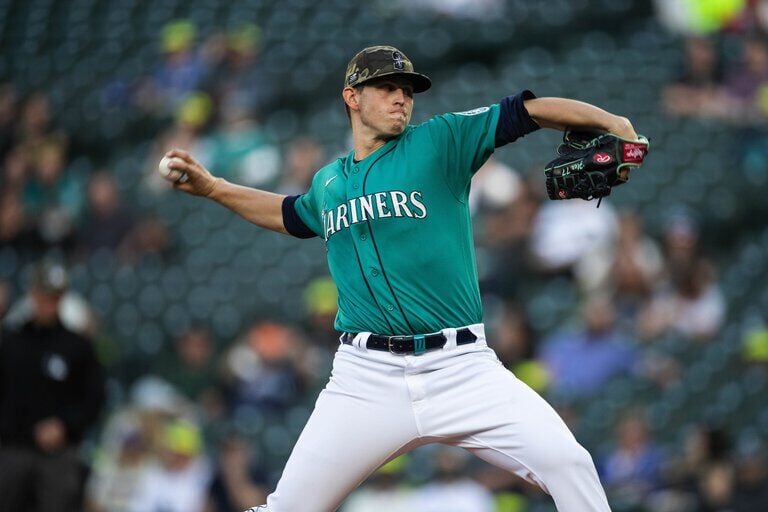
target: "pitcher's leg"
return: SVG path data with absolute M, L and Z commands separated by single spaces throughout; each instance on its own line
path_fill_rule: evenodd
M 490 463 L 514 473 L 537 484 L 552 496 L 559 512 L 610 512 L 610 508 L 590 455 L 577 441 L 554 409 L 540 396 L 506 370 L 501 369 L 497 377 L 498 382 L 490 392 L 506 393 L 515 398 L 505 403 L 501 401 L 486 410 L 491 428 L 475 432 L 463 438 L 458 444 Z
M 404 382 L 392 373 L 388 376 L 371 372 L 367 377 L 350 373 L 370 371 L 361 363 L 359 368 L 349 368 L 349 362 L 339 362 L 337 355 L 332 380 L 320 396 L 313 412 L 291 454 L 275 491 L 267 499 L 267 509 L 271 512 L 333 512 L 351 491 L 388 459 L 419 436 Z
M 539 485 L 552 496 L 560 512 L 606 512 L 610 509 L 590 456 L 578 443 L 558 415 L 546 401 L 502 366 L 491 349 L 478 348 L 475 352 L 456 357 L 456 362 L 430 374 L 430 378 L 425 385 L 430 399 L 420 412 L 419 421 L 423 426 L 423 434 L 442 437 L 445 443 L 463 447 L 495 465 L 517 474 Z

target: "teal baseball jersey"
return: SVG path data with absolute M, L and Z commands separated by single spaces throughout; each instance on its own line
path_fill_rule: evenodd
M 493 152 L 499 104 L 470 111 L 437 116 L 418 126 L 408 126 L 402 134 L 359 162 L 353 160 L 354 151 L 316 172 L 309 191 L 296 201 L 295 208 L 299 216 L 312 231 L 325 240 L 330 271 L 339 291 L 339 309 L 334 328 L 348 332 L 369 331 L 384 334 L 407 334 L 430 333 L 448 327 L 456 327 L 481 322 L 482 314 L 468 201 L 471 178 Z

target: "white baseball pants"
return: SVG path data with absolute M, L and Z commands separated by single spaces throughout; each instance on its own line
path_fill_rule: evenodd
M 331 379 L 317 400 L 315 408 L 294 448 L 274 493 L 268 496 L 266 510 L 270 512 L 331 512 L 337 509 L 348 494 L 385 462 L 420 445 L 435 442 L 462 447 L 488 462 L 537 484 L 552 496 L 559 512 L 611 512 L 590 455 L 580 446 L 559 416 L 546 401 L 502 366 L 492 349 L 487 346 L 482 323 L 468 326 L 479 339 L 473 344 L 456 346 L 455 329 L 442 330 L 449 340 L 444 348 L 415 356 L 406 356 L 365 349 L 365 343 L 370 333 L 360 333 L 351 345 L 341 345 L 335 357 Z

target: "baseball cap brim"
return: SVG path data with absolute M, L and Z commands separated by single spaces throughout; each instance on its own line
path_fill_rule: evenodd
M 392 72 L 384 73 L 359 81 L 354 85 L 361 85 L 374 80 L 389 76 L 400 76 L 407 79 L 412 84 L 414 93 L 419 93 L 427 91 L 431 86 L 431 80 L 425 75 L 413 72 L 401 71 L 394 71 Z

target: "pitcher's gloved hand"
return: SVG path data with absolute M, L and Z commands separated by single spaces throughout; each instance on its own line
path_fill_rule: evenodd
M 640 134 L 637 140 L 627 140 L 610 133 L 603 133 L 567 130 L 564 134 L 563 141 L 557 149 L 559 156 L 545 165 L 546 185 L 549 198 L 555 200 L 578 198 L 589 200 L 605 197 L 611 193 L 611 189 L 628 181 L 630 170 L 642 165 L 649 148 L 649 140 Z

